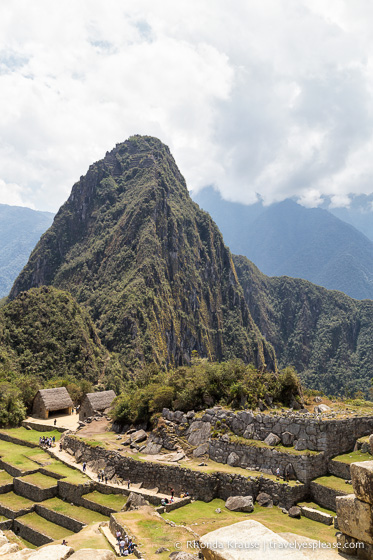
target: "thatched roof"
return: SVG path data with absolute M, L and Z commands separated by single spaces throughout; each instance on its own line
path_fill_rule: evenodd
M 72 407 L 74 406 L 69 394 L 65 387 L 59 387 L 57 388 L 45 389 L 37 391 L 40 395 L 44 405 L 47 410 L 54 411 Z
M 87 393 L 84 398 L 87 399 L 93 410 L 101 411 L 106 409 L 110 407 L 113 401 L 116 397 L 116 393 L 112 390 L 107 391 L 97 392 L 91 393 Z

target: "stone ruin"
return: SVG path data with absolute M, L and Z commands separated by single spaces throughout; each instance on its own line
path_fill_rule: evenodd
M 340 549 L 344 554 L 353 556 L 364 559 L 373 559 L 373 461 L 354 463 L 351 466 L 351 475 L 354 494 L 350 494 L 346 496 L 341 496 L 336 498 L 338 525 L 341 532 L 337 536 L 338 545 Z M 370 436 L 370 443 L 371 449 L 373 452 L 373 436 Z

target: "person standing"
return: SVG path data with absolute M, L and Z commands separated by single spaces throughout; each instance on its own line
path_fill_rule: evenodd
M 83 472 L 87 471 L 86 470 L 87 463 L 84 461 L 82 467 L 83 465 Z

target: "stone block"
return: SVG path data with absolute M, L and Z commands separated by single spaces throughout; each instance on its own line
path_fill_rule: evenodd
M 300 508 L 303 516 L 314 521 L 322 523 L 326 525 L 332 525 L 334 520 L 334 516 L 331 515 L 320 511 L 316 509 L 305 506 L 303 506 Z
M 192 445 L 197 446 L 203 443 L 206 443 L 210 436 L 211 432 L 211 422 L 203 422 L 197 420 L 190 425 L 188 432 L 188 442 Z
M 240 462 L 240 458 L 235 452 L 231 452 L 228 456 L 227 460 L 227 464 L 231 466 L 238 466 Z
M 286 431 L 281 434 L 281 440 L 283 445 L 286 446 L 292 446 L 295 438 L 294 434 L 290 432 Z
M 209 449 L 209 443 L 203 443 L 205 444 L 200 444 L 193 452 L 193 456 L 196 457 L 200 457 L 208 453 Z
M 361 500 L 370 504 L 373 504 L 373 461 L 368 461 L 364 462 L 352 463 L 350 469 L 352 481 L 353 488 L 357 498 Z
M 275 446 L 279 444 L 281 440 L 278 436 L 272 433 L 271 433 L 264 439 L 264 443 L 267 445 L 271 446 Z
M 252 496 L 231 496 L 226 500 L 225 505 L 226 508 L 231 511 L 235 511 L 246 512 L 251 513 L 254 509 L 253 500 Z
M 359 500 L 354 494 L 352 494 L 345 496 L 340 496 L 336 498 L 336 504 L 339 529 L 345 534 L 358 540 L 369 544 L 373 544 L 373 524 L 372 509 L 370 505 Z

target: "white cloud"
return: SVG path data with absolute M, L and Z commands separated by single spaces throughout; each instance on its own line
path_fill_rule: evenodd
M 256 202 L 258 193 L 266 204 L 294 195 L 305 205 L 319 205 L 327 195 L 337 205 L 349 204 L 348 193 L 372 193 L 373 166 L 370 155 L 372 144 L 373 40 L 369 24 L 373 9 L 366 1 L 331 0 L 327 3 L 316 0 L 235 0 L 234 9 L 223 0 L 177 1 L 166 0 L 125 3 L 114 0 L 68 0 L 51 3 L 47 0 L 10 0 L 0 6 L 0 156 L 0 202 L 13 201 L 55 211 L 69 194 L 72 185 L 92 162 L 100 158 L 117 143 L 136 133 L 154 134 L 169 145 L 190 187 L 197 190 L 213 183 L 227 199 Z

